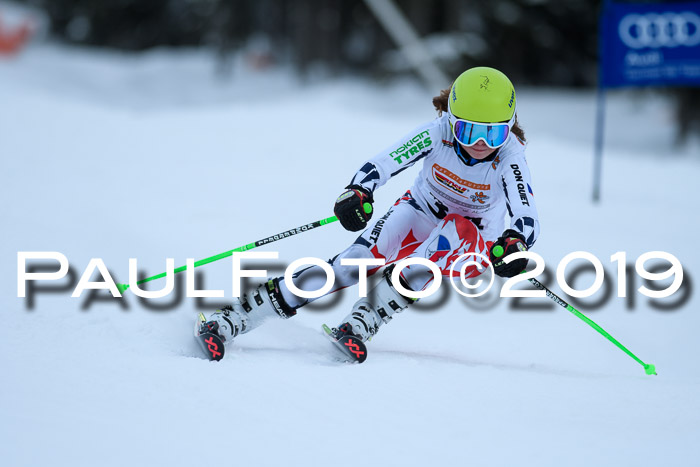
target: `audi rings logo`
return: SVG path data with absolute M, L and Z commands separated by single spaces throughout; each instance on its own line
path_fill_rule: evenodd
M 619 25 L 619 35 L 622 41 L 630 48 L 638 49 L 647 47 L 651 48 L 687 46 L 691 47 L 700 44 L 700 16 L 692 12 L 683 12 L 681 13 L 666 13 L 658 14 L 654 13 L 642 14 L 630 14 L 623 17 Z

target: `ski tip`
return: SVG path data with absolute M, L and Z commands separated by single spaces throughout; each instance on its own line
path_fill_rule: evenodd
M 197 336 L 197 337 L 202 349 L 207 357 L 210 361 L 219 361 L 224 358 L 225 349 L 224 344 L 220 337 L 211 333 L 204 333 Z
M 338 341 L 338 345 L 340 348 L 344 348 L 345 353 L 350 357 L 352 363 L 363 363 L 367 357 L 367 351 L 366 347 L 362 341 L 356 337 L 348 335 L 341 337 Z

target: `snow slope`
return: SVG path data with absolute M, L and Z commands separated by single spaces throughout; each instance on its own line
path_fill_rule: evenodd
M 78 277 L 92 257 L 102 258 L 118 281 L 127 281 L 129 257 L 150 275 L 164 270 L 165 258 L 203 258 L 330 214 L 334 199 L 364 159 L 433 115 L 429 94 L 406 82 L 383 88 L 351 79 L 303 85 L 282 69 L 260 74 L 239 63 L 231 80 L 216 79 L 208 53 L 158 51 L 136 56 L 37 45 L 13 60 L 0 61 L 1 305 L 5 325 L 0 328 L 0 464 L 5 465 L 191 465 L 212 460 L 228 465 L 692 465 L 698 461 L 700 426 L 699 316 L 697 294 L 675 311 L 658 311 L 637 291 L 632 311 L 624 298 L 613 298 L 588 315 L 659 371 L 659 377 L 645 376 L 641 367 L 565 310 L 515 311 L 510 300 L 493 297 L 484 309 L 450 291 L 396 317 L 369 345 L 370 359 L 361 366 L 340 365 L 330 358 L 331 348 L 318 330 L 321 323 L 337 324 L 355 300 L 356 287 L 302 310 L 295 319 L 271 323 L 239 339 L 222 363 L 201 360 L 191 333 L 197 304 L 191 298 L 166 311 L 148 310 L 128 293 L 121 303 L 70 298 L 71 289 L 36 295 L 33 308 L 17 295 L 17 251 L 59 251 L 67 256 Z M 691 202 L 700 172 L 697 142 L 682 150 L 673 149 L 670 103 L 652 95 L 619 92 L 610 98 L 602 205 L 590 204 L 594 93 L 527 88 L 519 93 L 519 113 L 530 141 L 528 153 L 543 229 L 536 247 L 553 273 L 560 259 L 576 249 L 592 252 L 602 260 L 616 291 L 612 253 L 626 251 L 630 262 L 646 251 L 665 250 L 680 258 L 690 284 L 700 272 L 700 255 L 692 239 L 700 227 Z M 331 257 L 356 237 L 331 224 L 263 249 L 280 252 L 280 261 L 268 265 L 276 273 L 299 256 Z M 208 287 L 231 293 L 230 261 L 224 260 L 200 268 Z M 378 192 L 376 208 L 383 212 L 410 184 L 417 171 L 411 169 Z M 593 279 L 589 274 L 576 285 L 584 289 Z

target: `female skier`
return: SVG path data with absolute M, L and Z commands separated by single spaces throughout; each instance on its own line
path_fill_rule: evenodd
M 503 260 L 507 255 L 532 248 L 539 233 L 539 223 L 524 152 L 525 138 L 516 117 L 516 95 L 510 80 L 501 72 L 493 68 L 479 67 L 467 70 L 456 79 L 450 89 L 443 90 L 433 101 L 439 117 L 417 128 L 386 150 L 364 163 L 335 203 L 334 212 L 345 229 L 352 231 L 364 230 L 354 243 L 328 262 L 337 276 L 331 292 L 356 284 L 358 280 L 358 267 L 340 265 L 342 258 L 381 258 L 388 264 L 410 257 L 425 258 L 435 263 L 448 278 L 452 266 L 459 272 L 458 258 L 468 253 L 478 253 L 489 256 L 497 276 L 511 277 L 521 272 L 527 264 L 527 259 L 518 259 L 506 264 Z M 216 332 L 227 345 L 239 334 L 248 332 L 270 317 L 290 318 L 296 314 L 297 309 L 310 302 L 291 293 L 283 277 L 270 279 L 255 290 L 235 300 L 232 305 L 214 313 L 204 325 L 207 332 Z M 397 292 L 389 266 L 385 270 L 381 280 L 366 298 L 361 298 L 333 332 L 335 339 L 351 334 L 365 342 L 378 332 L 379 327 L 414 301 Z M 367 227 L 373 212 L 365 213 L 364 204 L 373 202 L 373 192 L 390 178 L 421 161 L 422 169 L 411 188 L 371 227 Z M 400 281 L 405 290 L 420 291 L 428 287 L 433 279 L 432 271 L 421 265 L 412 265 L 401 271 Z M 326 276 L 319 266 L 313 266 L 294 273 L 294 285 L 316 291 L 325 284 Z M 481 272 L 473 265 L 465 270 L 467 277 L 477 276 Z M 491 251 L 498 245 L 506 252 L 498 258 Z M 509 227 L 504 230 L 506 210 L 510 218 Z

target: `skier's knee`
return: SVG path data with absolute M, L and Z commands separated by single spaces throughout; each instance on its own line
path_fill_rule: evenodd
M 341 260 L 346 258 L 351 259 L 374 259 L 376 258 L 368 247 L 362 244 L 354 243 L 349 247 L 334 258 L 330 263 L 333 266 L 336 277 L 336 288 L 343 288 L 357 284 L 359 281 L 359 274 L 356 266 L 341 266 Z M 381 266 L 368 267 L 368 275 L 373 275 Z
M 449 214 L 444 218 L 443 225 L 443 229 L 449 222 L 453 221 L 455 226 L 456 231 L 460 238 L 468 238 L 473 237 L 478 234 L 478 229 L 476 225 L 470 220 L 462 216 L 455 214 Z

